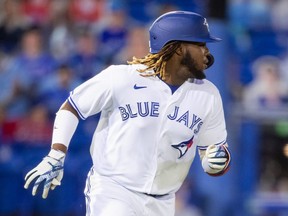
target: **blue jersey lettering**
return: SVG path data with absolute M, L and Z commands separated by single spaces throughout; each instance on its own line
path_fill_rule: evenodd
M 137 102 L 136 110 L 135 107 L 133 111 L 132 107 L 134 107 L 130 104 L 125 104 L 126 108 L 123 106 L 118 107 L 119 109 L 122 120 L 123 121 L 125 121 L 130 118 L 135 118 L 139 116 L 142 117 L 147 117 L 148 115 L 152 117 L 158 117 L 159 115 L 159 110 L 160 104 L 157 102 Z

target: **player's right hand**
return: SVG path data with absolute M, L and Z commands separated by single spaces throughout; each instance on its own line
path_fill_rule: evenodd
M 27 189 L 32 181 L 36 180 L 33 187 L 32 193 L 33 197 L 37 192 L 38 187 L 42 182 L 43 184 L 43 189 L 42 198 L 45 199 L 47 198 L 49 190 L 54 190 L 56 186 L 59 186 L 63 177 L 63 168 L 65 156 L 65 153 L 52 149 L 51 150 L 47 156 L 33 169 L 29 172 L 27 174 L 25 177 L 25 183 L 24 188 Z

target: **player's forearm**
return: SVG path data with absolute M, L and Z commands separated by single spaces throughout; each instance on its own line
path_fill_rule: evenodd
M 54 123 L 52 141 L 52 149 L 59 150 L 65 153 L 66 153 L 71 140 L 78 125 L 79 119 L 79 117 L 75 109 L 66 101 L 63 104 L 59 110 L 56 114 L 56 117 Z

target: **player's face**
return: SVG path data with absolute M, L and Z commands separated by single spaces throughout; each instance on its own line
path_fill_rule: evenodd
M 202 79 L 206 78 L 204 71 L 207 67 L 206 63 L 208 62 L 207 55 L 209 52 L 208 48 L 207 48 L 205 43 L 185 43 L 185 47 L 184 51 L 183 56 L 180 62 L 182 66 L 186 67 L 186 68 L 190 74 L 190 78 L 193 78 Z

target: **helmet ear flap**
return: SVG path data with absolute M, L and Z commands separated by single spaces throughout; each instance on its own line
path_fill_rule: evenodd
M 206 70 L 207 69 L 213 65 L 214 61 L 214 56 L 211 54 L 210 53 L 207 57 L 208 61 L 207 66 Z

